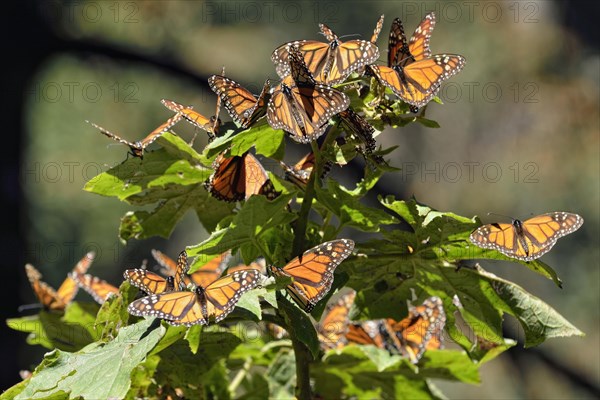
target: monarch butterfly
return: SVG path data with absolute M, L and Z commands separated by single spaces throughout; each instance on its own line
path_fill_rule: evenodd
M 123 274 L 124 278 L 129 281 L 132 285 L 137 287 L 147 293 L 151 294 L 155 294 L 174 291 L 175 287 L 173 276 L 168 276 L 166 279 L 159 275 L 144 269 L 128 269 Z
M 477 246 L 487 249 L 494 249 L 509 257 L 525 261 L 531 261 L 540 257 L 547 252 L 554 246 L 558 239 L 579 229 L 584 222 L 582 217 L 574 213 L 562 212 L 553 212 L 539 215 L 524 221 L 515 219 L 510 223 L 494 223 L 481 226 L 472 232 L 469 238 Z
M 425 300 L 422 305 L 409 307 L 409 315 L 397 323 L 394 319 L 367 321 L 350 325 L 346 337 L 349 343 L 362 344 L 371 344 L 393 353 L 397 353 L 409 358 L 412 363 L 417 363 L 426 350 L 439 349 L 443 347 L 443 341 L 442 334 L 446 319 L 441 298 L 433 296 Z
M 192 106 L 185 106 L 172 100 L 162 99 L 161 102 L 166 108 L 181 115 L 186 120 L 196 127 L 201 129 L 207 132 L 209 137 L 209 142 L 211 142 L 218 134 L 221 121 L 219 120 L 220 106 L 220 98 L 217 99 L 215 115 L 210 118 L 204 116 L 196 111 L 194 111 Z
M 60 311 L 64 310 L 69 303 L 73 300 L 78 290 L 78 286 L 76 282 L 73 278 L 73 274 L 81 274 L 86 273 L 95 258 L 95 253 L 89 252 L 77 263 L 73 270 L 62 283 L 58 290 L 54 290 L 51 286 L 41 280 L 42 275 L 32 264 L 25 264 L 26 274 L 34 292 L 41 304 L 46 309 Z
M 269 179 L 266 171 L 257 159 L 251 153 L 247 152 L 240 156 L 225 157 L 223 152 L 216 158 L 213 164 L 214 171 L 205 184 L 206 187 L 212 196 L 220 200 L 231 202 L 246 200 L 251 196 L 261 194 L 266 196 L 270 199 L 276 198 L 278 194 L 275 190 L 270 179 Z
M 414 107 L 421 107 L 427 104 L 436 94 L 442 82 L 460 71 L 464 66 L 466 61 L 462 55 L 444 54 L 431 55 L 429 44 L 431 33 L 435 25 L 435 13 L 428 13 L 415 31 L 408 44 L 399 17 L 394 20 L 391 28 L 388 47 L 388 66 L 369 65 L 369 68 L 374 76 L 384 85 L 388 87 L 405 102 L 413 106 L 412 111 L 416 112 Z
M 346 336 L 348 329 L 349 320 L 348 315 L 355 298 L 356 292 L 352 290 L 339 298 L 335 303 L 329 305 L 323 315 L 317 327 L 318 336 L 321 346 L 325 350 L 340 348 L 347 344 Z
M 290 166 L 280 160 L 280 164 L 285 172 L 285 179 L 294 183 L 301 188 L 305 188 L 315 165 L 315 156 L 313 152 L 309 152 L 293 166 Z M 320 178 L 323 179 L 330 171 L 333 165 L 332 161 L 327 160 L 323 166 L 323 170 Z
M 413 306 L 409 307 L 409 315 L 405 318 L 397 323 L 390 319 L 384 320 L 384 324 L 388 324 L 388 332 L 393 333 L 392 337 L 392 341 L 402 355 L 409 358 L 411 362 L 416 364 L 420 359 L 426 350 L 431 350 L 443 348 L 443 338 L 442 334 L 446 320 L 443 304 L 440 298 L 434 296 L 425 300 L 422 305 L 415 307 Z
M 363 40 L 351 40 L 343 43 L 330 28 L 324 24 L 319 24 L 320 29 L 330 43 L 308 40 L 290 42 L 280 46 L 272 54 L 271 58 L 276 67 L 277 74 L 284 80 L 291 72 L 288 60 L 293 48 L 298 48 L 308 69 L 313 75 L 316 82 L 329 85 L 334 85 L 343 81 L 353 72 L 377 60 L 379 56 L 379 50 L 374 43 Z
M 236 82 L 223 76 L 218 75 L 214 75 L 208 78 L 209 85 L 224 103 L 226 109 L 235 122 L 239 123 L 243 128 L 247 128 L 260 118 L 265 115 L 266 110 L 267 98 L 270 88 L 270 80 L 266 81 L 258 98 Z
M 74 273 L 73 278 L 79 287 L 86 291 L 89 295 L 90 294 L 97 303 L 102 304 L 106 301 L 107 297 L 111 294 L 115 294 L 119 292 L 118 288 L 99 278 L 95 276 L 88 274 L 82 274 Z
M 107 130 L 106 129 L 88 121 L 94 128 L 99 129 L 101 133 L 109 137 L 114 140 L 126 145 L 130 147 L 130 154 L 134 156 L 143 159 L 143 154 L 146 147 L 152 143 L 165 132 L 171 128 L 182 119 L 182 113 L 177 113 L 147 135 L 143 140 L 135 142 L 130 142 Z
M 180 290 L 185 290 L 191 283 L 205 287 L 220 277 L 231 257 L 231 251 L 227 251 L 213 258 L 193 273 L 188 275 L 187 254 L 185 251 L 180 253 L 177 262 L 158 250 L 152 250 L 152 255 L 161 266 L 160 272 L 169 277 L 174 277 L 174 287 Z M 158 292 L 149 292 L 140 287 L 140 288 L 148 293 L 160 293 Z
M 259 271 L 255 270 L 245 270 L 230 274 L 215 281 L 206 287 L 197 286 L 194 291 L 177 291 L 147 296 L 134 301 L 128 307 L 129 313 L 136 316 L 153 316 L 167 320 L 168 324 L 191 326 L 195 324 L 207 325 L 210 321 L 218 322 L 225 318 L 234 308 L 241 295 L 259 285 L 261 278 Z
M 289 53 L 289 62 L 291 69 L 291 74 L 285 77 L 282 81 L 274 90 L 268 104 L 267 113 L 268 123 L 275 129 L 282 129 L 289 133 L 296 142 L 306 143 L 315 140 L 325 132 L 330 118 L 334 115 L 348 108 L 350 100 L 344 93 L 325 85 L 317 84 L 307 68 L 301 53 L 296 47 L 291 47 Z
M 336 267 L 345 259 L 350 255 L 354 247 L 354 242 L 349 239 L 338 239 L 321 244 L 304 252 L 301 256 L 294 259 L 282 268 L 271 265 L 269 270 L 276 276 L 287 276 L 293 278 L 293 282 L 287 286 L 287 291 L 296 302 L 307 312 L 311 312 L 314 308 L 317 302 L 325 296 L 330 290 L 334 278 L 333 273 Z

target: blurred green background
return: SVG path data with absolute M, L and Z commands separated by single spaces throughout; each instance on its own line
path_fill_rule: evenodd
M 584 216 L 585 223 L 579 231 L 562 239 L 542 260 L 555 268 L 564 282 L 563 290 L 520 265 L 492 261 L 483 265 L 494 273 L 514 281 L 552 306 L 587 335 L 583 338 L 554 339 L 531 351 L 517 347 L 482 368 L 482 385 L 472 386 L 439 382 L 440 389 L 451 398 L 592 398 L 600 383 L 599 170 L 600 58 L 590 15 L 598 14 L 567 2 L 536 1 L 508 2 L 413 2 L 396 1 L 342 2 L 48 1 L 28 5 L 61 46 L 40 63 L 24 88 L 21 172 L 24 201 L 21 207 L 21 228 L 26 241 L 23 259 L 39 268 L 47 282 L 56 287 L 85 251 L 96 250 L 97 259 L 89 272 L 118 285 L 123 269 L 138 266 L 156 247 L 173 257 L 187 245 L 198 243 L 207 235 L 189 213 L 169 240 L 156 239 L 122 245 L 116 236 L 120 217 L 130 208 L 119 202 L 82 191 L 85 181 L 125 159 L 127 148 L 106 138 L 84 121 L 88 119 L 130 140 L 139 140 L 172 114 L 159 103 L 162 97 L 191 105 L 208 117 L 214 113 L 215 97 L 206 85 L 206 78 L 225 67 L 227 75 L 257 93 L 266 78 L 278 79 L 269 57 L 276 46 L 294 39 L 322 40 L 317 23 L 326 22 L 341 38 L 369 38 L 380 14 L 387 16 L 378 44 L 385 62 L 389 27 L 394 17 L 401 17 L 409 35 L 428 11 L 436 11 L 437 24 L 430 43 L 433 53 L 460 53 L 468 60 L 464 70 L 444 85 L 439 94 L 445 105 L 430 104 L 426 116 L 441 123 L 439 130 L 416 126 L 387 130 L 376 139 L 384 147 L 400 145 L 391 155 L 391 164 L 403 170 L 385 177 L 378 186 L 379 193 L 406 198 L 412 195 L 434 208 L 467 216 L 479 215 L 485 223 L 499 219 L 488 211 L 520 218 L 551 211 L 572 211 Z M 17 367 L 22 370 L 38 363 L 44 351 L 25 346 L 23 334 Z M 21 265 L 14 265 L 19 271 L 21 304 L 35 302 Z M 185 138 L 192 138 L 193 129 L 181 124 L 174 129 Z M 195 145 L 199 151 L 207 139 L 201 131 Z M 306 150 L 294 146 L 292 160 Z

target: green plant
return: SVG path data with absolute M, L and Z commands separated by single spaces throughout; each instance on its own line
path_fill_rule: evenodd
M 37 316 L 8 320 L 9 327 L 29 333 L 28 342 L 52 350 L 33 372 L 33 376 L 5 392 L 1 398 L 124 398 L 182 396 L 189 398 L 311 398 L 315 393 L 323 397 L 437 398 L 443 397 L 428 379 L 437 378 L 474 384 L 480 382 L 479 367 L 516 344 L 502 335 L 503 314 L 515 316 L 525 332 L 525 347 L 537 345 L 551 337 L 583 334 L 548 305 L 519 286 L 485 271 L 482 266 L 467 261 L 477 259 L 498 259 L 516 261 L 560 286 L 558 275 L 542 261 L 520 262 L 472 245 L 467 237 L 481 222 L 449 212 L 439 212 L 412 199 L 398 200 L 391 196 L 379 197 L 378 207 L 364 205 L 364 198 L 385 173 L 396 173 L 395 168 L 373 161 L 394 149 L 379 149 L 372 155 L 361 140 L 335 117 L 320 147 L 314 142 L 310 143 L 317 160 L 306 188 L 300 188 L 270 173 L 275 189 L 281 193 L 274 201 L 255 195 L 238 208 L 210 197 L 203 185 L 212 172 L 210 165 L 217 155 L 228 148 L 231 155 L 242 155 L 253 147 L 258 155 L 281 161 L 285 152 L 284 132 L 271 129 L 264 119 L 243 132 L 232 124 L 222 126 L 222 134 L 199 154 L 176 134 L 166 133 L 156 141 L 162 148 L 147 153 L 142 160 L 134 157 L 88 181 L 85 191 L 113 197 L 144 210 L 131 211 L 122 218 L 119 233 L 122 240 L 168 237 L 184 214 L 192 208 L 211 237 L 187 247 L 189 256 L 200 256 L 190 269 L 192 273 L 207 258 L 233 248 L 247 264 L 262 255 L 269 264 L 281 265 L 310 246 L 339 237 L 341 232 L 361 231 L 368 239 L 356 242 L 355 254 L 337 268 L 332 290 L 309 317 L 284 295 L 281 281 L 246 293 L 223 325 L 174 327 L 155 319 L 141 319 L 130 316 L 126 309 L 138 290 L 123 282 L 119 294 L 99 307 L 85 303 L 72 303 L 62 315 L 43 311 Z M 405 359 L 373 347 L 351 346 L 322 354 L 311 317 L 318 321 L 329 296 L 345 285 L 356 290 L 357 319 L 401 318 L 407 314 L 406 300 L 418 302 L 431 295 L 442 298 L 447 315 L 446 336 L 462 349 L 427 351 L 417 367 Z M 354 110 L 361 112 L 380 134 L 386 124 L 394 128 L 417 122 L 434 129 L 438 124 L 421 116 L 408 115 L 408 106 L 400 101 L 371 106 L 381 96 L 375 83 L 358 77 L 344 84 Z M 326 162 L 344 165 L 362 153 L 367 160 L 362 180 L 349 189 L 333 179 L 320 179 Z M 273 322 L 287 329 L 290 339 L 275 339 L 264 332 L 260 321 Z M 342 144 L 334 140 L 344 132 L 346 139 Z

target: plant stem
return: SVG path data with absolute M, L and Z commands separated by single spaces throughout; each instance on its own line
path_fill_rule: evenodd
M 297 339 L 295 334 L 290 335 L 295 356 L 296 376 L 296 397 L 300 400 L 311 400 L 311 395 L 309 365 L 311 358 L 309 351 L 304 344 Z
M 323 158 L 316 142 L 312 140 L 311 145 L 312 151 L 315 156 L 315 164 L 308 181 L 295 229 L 295 235 L 292 254 L 294 256 L 300 255 L 304 249 L 304 243 L 309 213 L 311 209 L 313 200 L 315 196 L 315 185 L 320 185 L 323 166 Z M 338 131 L 336 126 L 332 126 L 329 131 L 321 147 L 323 149 L 330 145 L 333 140 L 337 137 Z

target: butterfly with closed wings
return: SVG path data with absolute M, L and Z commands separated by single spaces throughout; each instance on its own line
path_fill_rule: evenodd
M 275 129 L 282 129 L 290 134 L 295 141 L 302 143 L 308 143 L 315 140 L 323 134 L 327 128 L 329 119 L 334 115 L 347 109 L 350 103 L 349 99 L 344 93 L 325 85 L 316 82 L 307 68 L 300 52 L 297 47 L 291 47 L 289 53 L 289 63 L 291 71 L 274 90 L 269 101 L 267 111 L 267 119 L 270 126 Z
M 216 109 L 215 113 L 212 117 L 208 118 L 194 110 L 192 106 L 185 106 L 172 100 L 162 99 L 161 102 L 166 108 L 182 116 L 187 121 L 194 126 L 207 132 L 210 142 L 218 135 L 221 122 L 219 118 L 220 108 L 220 98 L 217 98 Z
M 240 124 L 242 128 L 248 128 L 259 119 L 265 115 L 266 111 L 266 105 L 268 100 L 270 88 L 270 80 L 266 81 L 259 96 L 257 97 L 236 82 L 230 79 L 220 75 L 212 75 L 208 80 L 210 88 L 218 95 L 223 102 L 227 111 L 236 123 Z
M 566 212 L 553 212 L 539 215 L 524 221 L 514 219 L 512 223 L 495 223 L 483 225 L 472 232 L 469 238 L 471 242 L 482 248 L 496 250 L 509 257 L 525 261 L 531 261 L 540 257 L 549 251 L 554 246 L 558 239 L 579 229 L 583 223 L 583 218 L 577 214 Z
M 337 266 L 350 255 L 354 247 L 354 242 L 349 239 L 338 239 L 321 244 L 304 252 L 301 256 L 297 257 L 281 268 L 274 265 L 269 266 L 271 273 L 275 276 L 284 276 L 293 278 L 293 282 L 286 287 L 287 291 L 297 304 L 306 312 L 311 312 L 315 306 L 330 290 L 333 282 L 334 277 L 333 273 Z
M 60 311 L 64 310 L 68 304 L 70 304 L 77 293 L 78 289 L 77 283 L 73 277 L 76 274 L 84 274 L 90 268 L 95 256 L 94 252 L 89 252 L 78 262 L 72 271 L 57 290 L 54 289 L 45 282 L 41 280 L 42 275 L 32 264 L 25 264 L 26 273 L 34 293 L 44 308 L 49 310 Z
M 388 66 L 371 65 L 367 67 L 380 83 L 388 87 L 400 98 L 407 103 L 413 106 L 411 110 L 415 112 L 429 102 L 437 93 L 443 81 L 458 73 L 464 66 L 466 61 L 463 56 L 451 54 L 441 54 L 431 55 L 429 44 L 431 33 L 435 25 L 435 13 L 430 13 L 424 18 L 415 31 L 408 43 L 406 39 L 401 21 L 397 17 L 393 22 L 390 33 L 388 48 Z
M 114 140 L 126 145 L 130 147 L 130 154 L 143 160 L 143 155 L 146 148 L 155 141 L 162 135 L 180 121 L 182 117 L 182 113 L 177 113 L 151 132 L 143 139 L 141 141 L 133 142 L 128 141 L 98 125 L 97 125 L 88 121 L 85 121 L 89 123 L 103 134 Z
M 247 152 L 240 156 L 235 156 L 227 157 L 222 153 L 218 155 L 213 164 L 214 171 L 205 184 L 205 186 L 211 195 L 217 199 L 229 202 L 234 202 L 248 199 L 251 195 L 265 195 L 268 199 L 273 199 L 277 197 L 279 193 L 275 191 L 274 187 L 266 171 L 259 161 L 251 153 Z

